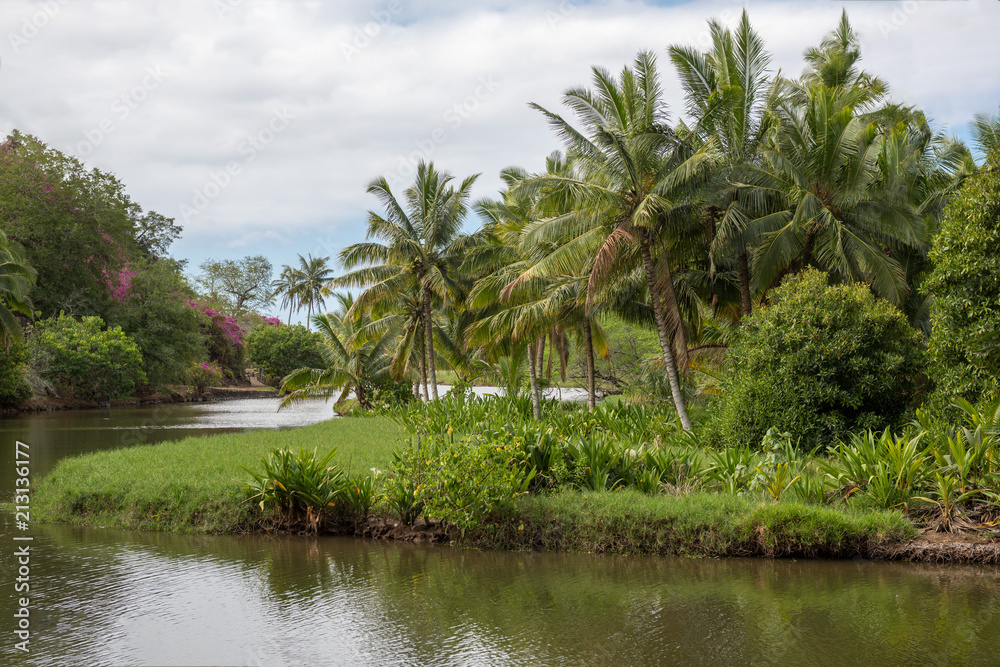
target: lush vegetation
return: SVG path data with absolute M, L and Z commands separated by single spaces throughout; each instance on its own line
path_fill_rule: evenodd
M 938 399 L 945 402 L 955 395 L 974 402 L 984 394 L 997 395 L 1000 390 L 1000 375 L 996 355 L 991 353 L 1000 332 L 1000 236 L 1000 152 L 991 152 L 988 157 L 989 167 L 973 178 L 949 204 L 930 254 L 934 267 L 924 284 L 925 290 L 934 297 L 931 313 L 932 330 L 928 345 L 931 375 L 936 379 Z
M 380 176 L 366 188 L 379 205 L 367 215 L 367 238 L 337 254 L 345 274 L 334 277 L 328 258 L 302 257 L 274 280 L 266 257 L 204 262 L 194 290 L 162 252 L 178 231 L 168 220 L 129 204 L 117 181 L 15 132 L 1 150 L 0 231 L 0 316 L 9 350 L 15 350 L 32 299 L 43 316 L 101 316 L 110 327 L 89 332 L 135 348 L 141 371 L 162 381 L 193 364 L 215 363 L 229 381 L 240 382 L 249 363 L 286 392 L 285 404 L 311 397 L 336 398 L 339 411 L 357 406 L 351 429 L 397 421 L 411 437 L 369 475 L 342 462 L 358 443 L 292 443 L 215 460 L 248 468 L 246 502 L 219 526 L 259 521 L 313 531 L 380 513 L 410 525 L 423 518 L 480 541 L 494 534 L 499 544 L 552 544 L 554 530 L 581 549 L 599 526 L 622 539 L 608 549 L 661 551 L 674 538 L 707 544 L 702 553 L 843 553 L 874 540 L 909 535 L 908 520 L 931 529 L 990 531 L 1000 518 L 997 370 L 1000 353 L 997 246 L 1000 229 L 1000 116 L 975 115 L 972 149 L 934 129 L 921 110 L 894 102 L 887 82 L 861 68 L 860 42 L 845 14 L 820 44 L 806 50 L 798 78 L 772 71 L 770 54 L 745 13 L 733 29 L 712 20 L 707 51 L 672 45 L 667 53 L 682 83 L 683 99 L 667 101 L 655 53 L 641 52 L 617 74 L 594 66 L 591 87 L 572 87 L 562 97 L 570 115 L 532 104 L 563 144 L 537 172 L 510 166 L 496 199 L 470 200 L 478 174 L 459 179 L 429 163 L 419 163 L 411 186 L 395 190 Z M 69 461 L 52 478 L 53 516 L 79 516 L 91 511 L 127 512 L 139 523 L 167 501 L 161 488 L 152 503 L 144 491 L 73 491 Z M 51 371 L 53 354 L 33 354 L 24 368 L 10 352 L 8 395 L 18 396 L 18 372 L 57 384 L 82 375 Z M 586 409 L 542 401 L 545 386 L 575 374 L 588 392 Z M 273 304 L 307 314 L 306 332 L 254 313 Z M 478 400 L 462 392 L 481 378 L 504 387 L 504 399 Z M 202 488 L 176 521 L 190 529 L 213 496 Z M 615 405 L 596 405 L 599 381 L 630 398 Z M 445 369 L 457 382 L 455 395 L 441 398 L 437 375 Z M 147 307 L 175 323 L 165 331 L 139 315 Z M 148 301 L 142 294 L 156 278 L 170 296 Z M 89 205 L 97 187 L 119 193 L 113 201 Z M 477 232 L 462 233 L 471 212 L 483 222 Z M 60 225 L 70 229 L 66 245 L 51 242 Z M 686 110 L 682 121 L 668 115 L 668 103 Z M 131 456 L 115 452 L 84 466 Z M 181 367 L 155 357 L 167 349 Z M 228 482 L 223 505 L 235 502 Z
M 135 342 L 123 333 L 120 327 L 105 327 L 104 322 L 95 316 L 78 319 L 62 314 L 57 318 L 36 323 L 31 336 L 31 346 L 35 349 L 35 359 L 44 359 L 46 374 L 60 392 L 70 392 L 81 398 L 103 401 L 128 396 L 146 379 L 141 352 Z
M 277 387 L 283 377 L 300 368 L 317 368 L 324 362 L 320 353 L 321 334 L 311 333 L 302 325 L 281 326 L 278 322 L 268 326 L 257 326 L 248 333 L 246 340 L 247 352 L 252 365 L 264 383 Z
M 884 300 L 877 300 L 864 285 L 827 286 L 826 276 L 818 271 L 808 271 L 786 280 L 782 286 L 772 292 L 772 305 L 745 318 L 737 340 L 728 353 L 730 374 L 719 429 L 728 446 L 757 447 L 770 427 L 791 433 L 800 447 L 807 450 L 846 438 L 849 433 L 898 426 L 917 391 L 922 337 L 908 323 L 903 313 Z

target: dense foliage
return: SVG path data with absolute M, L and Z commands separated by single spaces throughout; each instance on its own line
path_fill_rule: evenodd
M 31 357 L 26 346 L 23 342 L 12 342 L 6 352 L 0 351 L 0 407 L 6 407 L 16 405 L 31 397 L 31 390 L 26 377 L 27 369 L 26 365 Z
M 983 395 L 996 395 L 1000 390 L 1000 370 L 983 339 L 1000 332 L 1000 152 L 992 152 L 988 159 L 988 168 L 970 179 L 948 206 L 930 254 L 935 267 L 923 286 L 933 297 L 931 315 L 932 331 L 928 344 L 930 371 L 940 402 L 946 404 L 956 395 L 975 402 Z
M 99 317 L 94 316 L 78 319 L 64 314 L 56 318 L 39 322 L 34 327 L 28 344 L 39 349 L 39 355 L 47 360 L 47 373 L 59 391 L 82 399 L 107 400 L 129 396 L 138 385 L 146 381 L 140 350 L 134 341 L 122 332 L 121 327 L 106 327 Z
M 743 321 L 736 344 L 729 348 L 729 379 L 720 423 L 727 445 L 757 447 L 770 427 L 789 432 L 806 450 L 845 438 L 850 431 L 881 428 L 897 424 L 915 395 L 919 371 L 921 338 L 898 309 L 884 301 L 876 299 L 865 285 L 828 285 L 826 273 L 810 270 L 788 280 L 771 294 L 773 305 L 759 309 Z
M 109 324 L 120 326 L 137 344 L 142 354 L 147 381 L 153 385 L 184 383 L 184 374 L 189 364 L 206 356 L 205 341 L 201 333 L 202 318 L 186 304 L 190 296 L 189 287 L 172 259 L 142 260 L 136 264 L 129 291 L 111 304 L 107 320 Z
M 250 364 L 259 374 L 264 383 L 277 387 L 283 378 L 295 370 L 301 368 L 319 368 L 323 361 L 319 348 L 322 335 L 310 332 L 302 325 L 280 326 L 269 324 L 261 324 L 250 330 L 246 337 L 246 346 Z

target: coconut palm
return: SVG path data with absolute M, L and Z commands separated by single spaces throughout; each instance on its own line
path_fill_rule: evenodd
M 298 281 L 296 290 L 299 310 L 304 306 L 307 308 L 307 329 L 311 318 L 313 308 L 319 309 L 325 306 L 325 296 L 329 294 L 328 286 L 332 279 L 333 270 L 327 266 L 328 257 L 316 258 L 310 254 L 307 259 L 299 255 L 300 266 L 296 270 Z
M 404 191 L 405 206 L 398 201 L 384 177 L 371 181 L 367 191 L 377 197 L 385 209 L 385 216 L 370 211 L 367 238 L 382 242 L 367 241 L 347 247 L 338 255 L 342 265 L 349 270 L 367 264 L 335 280 L 336 285 L 366 287 L 353 306 L 355 311 L 369 311 L 379 303 L 395 300 L 400 294 L 418 291 L 422 304 L 428 374 L 434 400 L 438 398 L 434 344 L 433 301 L 435 297 L 457 305 L 463 301 L 466 285 L 457 272 L 463 254 L 464 238 L 460 232 L 467 209 L 471 188 L 479 174 L 467 178 L 457 187 L 452 186 L 453 177 L 449 173 L 437 171 L 431 163 L 418 163 L 414 184 Z
M 778 126 L 772 147 L 764 151 L 765 165 L 749 166 L 744 172 L 746 182 L 759 186 L 759 192 L 786 198 L 785 209 L 756 219 L 749 228 L 762 239 L 754 253 L 753 264 L 758 288 L 764 291 L 776 285 L 784 275 L 814 265 L 845 281 L 868 281 L 879 295 L 898 305 L 906 302 L 909 292 L 905 270 L 894 254 L 923 243 L 923 223 L 904 188 L 886 187 L 878 162 L 886 139 L 878 124 L 881 119 L 872 106 L 884 95 L 884 84 L 857 70 L 856 38 L 845 18 L 820 49 L 806 52 L 812 66 L 798 82 L 788 82 L 788 92 L 777 106 Z
M 971 129 L 973 141 L 977 149 L 984 155 L 993 152 L 1000 153 L 1000 114 L 993 116 L 986 114 L 979 113 L 974 116 Z
M 764 142 L 776 122 L 772 110 L 776 100 L 776 89 L 769 77 L 768 68 L 771 58 L 758 34 L 754 32 L 745 9 L 735 30 L 730 30 L 716 20 L 708 22 L 712 43 L 707 53 L 681 46 L 669 46 L 670 57 L 678 72 L 685 93 L 686 109 L 693 122 L 690 132 L 701 141 L 713 143 L 716 150 L 712 163 L 714 176 L 709 189 L 710 253 L 714 267 L 736 257 L 742 314 L 749 315 L 752 309 L 751 280 L 749 270 L 749 253 L 756 240 L 748 235 L 748 222 L 764 215 L 768 200 L 750 196 L 735 177 L 741 167 L 760 163 Z
M 618 79 L 599 67 L 592 68 L 595 90 L 573 89 L 564 94 L 564 102 L 573 110 L 586 130 L 580 131 L 558 115 L 537 105 L 576 160 L 580 177 L 543 175 L 523 181 L 521 188 L 563 187 L 574 194 L 580 202 L 573 212 L 540 221 L 525 232 L 531 242 L 565 240 L 561 247 L 523 274 L 522 281 L 539 276 L 569 273 L 591 260 L 592 266 L 587 292 L 588 309 L 601 289 L 636 264 L 643 266 L 659 339 L 677 412 L 685 430 L 692 428 L 681 391 L 672 338 L 676 337 L 682 353 L 687 354 L 682 321 L 670 258 L 670 245 L 688 235 L 699 206 L 693 195 L 696 179 L 701 176 L 709 158 L 708 150 L 694 150 L 666 126 L 667 115 L 653 54 L 639 52 L 633 69 L 626 66 Z
M 302 279 L 302 274 L 297 270 L 285 264 L 279 277 L 272 282 L 271 286 L 274 291 L 275 296 L 281 295 L 280 307 L 284 308 L 287 304 L 289 311 L 288 324 L 291 324 L 292 313 L 299 301 L 299 296 Z
M 368 388 L 373 384 L 388 378 L 391 360 L 388 349 L 397 332 L 393 329 L 377 337 L 365 337 L 365 329 L 370 321 L 366 314 L 353 315 L 351 311 L 354 300 L 349 294 L 333 294 L 339 305 L 337 312 L 313 316 L 313 322 L 321 336 L 320 353 L 326 366 L 320 369 L 304 368 L 295 370 L 282 380 L 280 390 L 289 394 L 283 399 L 280 408 L 310 397 L 321 397 L 326 399 L 338 393 L 337 403 L 342 402 L 352 391 L 363 409 L 369 409 Z
M 2 331 L 5 352 L 10 352 L 10 342 L 22 340 L 23 334 L 20 325 L 15 317 L 16 313 L 29 318 L 32 316 L 31 303 L 28 297 L 28 290 L 35 281 L 37 273 L 26 261 L 23 250 L 18 244 L 10 242 L 4 232 L 0 229 L 0 331 Z

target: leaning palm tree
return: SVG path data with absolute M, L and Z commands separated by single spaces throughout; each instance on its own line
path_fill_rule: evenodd
M 428 374 L 434 400 L 438 399 L 434 342 L 433 301 L 435 297 L 453 304 L 462 304 L 466 287 L 457 270 L 462 258 L 464 237 L 460 234 L 472 187 L 479 174 L 464 179 L 457 187 L 451 185 L 453 178 L 449 173 L 437 171 L 431 163 L 419 162 L 413 185 L 404 191 L 405 207 L 393 194 L 387 181 L 380 177 L 371 182 L 367 191 L 377 197 L 385 209 L 385 215 L 369 212 L 368 241 L 347 247 L 338 256 L 344 268 L 354 270 L 334 280 L 334 285 L 365 287 L 352 308 L 354 313 L 369 311 L 381 303 L 397 299 L 399 295 L 417 291 L 421 297 Z
M 296 270 L 298 281 L 296 292 L 300 310 L 304 305 L 307 309 L 307 329 L 311 318 L 313 308 L 319 309 L 325 305 L 325 296 L 329 294 L 328 286 L 332 278 L 333 270 L 327 266 L 328 257 L 316 258 L 310 254 L 307 259 L 299 255 L 300 265 Z
M 659 341 L 669 378 L 674 404 L 684 429 L 692 429 L 682 395 L 673 339 L 686 355 L 683 326 L 669 253 L 670 244 L 688 234 L 691 223 L 699 209 L 693 188 L 711 154 L 705 149 L 693 150 L 666 125 L 667 115 L 653 54 L 640 51 L 633 69 L 625 66 L 618 80 L 602 68 L 593 68 L 595 90 L 573 89 L 564 94 L 564 102 L 575 112 L 585 129 L 582 133 L 558 115 L 537 105 L 576 160 L 580 177 L 543 175 L 522 181 L 522 188 L 563 187 L 574 193 L 580 203 L 574 211 L 542 221 L 525 231 L 531 242 L 561 240 L 564 244 L 522 276 L 524 281 L 538 276 L 570 273 L 590 260 L 592 267 L 586 298 L 589 309 L 600 289 L 636 264 L 644 268 Z
M 340 307 L 336 313 L 330 313 L 314 316 L 313 322 L 321 336 L 320 353 L 326 366 L 320 369 L 302 368 L 296 370 L 281 380 L 280 391 L 288 393 L 279 406 L 284 407 L 307 398 L 320 397 L 328 400 L 331 396 L 338 395 L 336 403 L 341 403 L 353 392 L 361 408 L 369 409 L 368 389 L 371 385 L 388 378 L 391 358 L 387 351 L 396 332 L 388 331 L 379 337 L 366 338 L 363 334 L 369 319 L 363 315 L 357 318 L 349 313 L 354 302 L 350 293 L 334 295 Z
M 31 304 L 28 295 L 29 288 L 35 282 L 36 272 L 26 261 L 23 250 L 18 244 L 10 242 L 4 232 L 0 229 L 0 329 L 2 333 L 5 352 L 10 353 L 10 342 L 22 340 L 23 334 L 20 325 L 15 317 L 16 313 L 31 319 L 32 315 Z

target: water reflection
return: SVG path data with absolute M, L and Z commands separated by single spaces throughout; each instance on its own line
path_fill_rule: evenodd
M 625 664 L 991 664 L 1000 649 L 1000 611 L 997 569 L 923 566 L 894 563 L 628 558 L 557 554 L 503 554 L 332 538 L 220 537 L 141 534 L 46 525 L 37 529 L 36 637 L 29 660 L 6 654 L 17 665 L 169 664 L 314 665 Z

